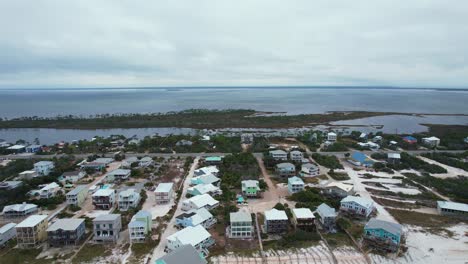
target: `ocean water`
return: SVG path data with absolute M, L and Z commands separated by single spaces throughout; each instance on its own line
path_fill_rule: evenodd
M 329 111 L 372 111 L 418 113 L 461 114 L 468 114 L 468 91 L 464 90 L 408 89 L 328 88 L 191 88 L 169 89 L 59 89 L 0 90 L 0 117 L 7 118 L 26 116 L 39 116 L 48 117 L 60 115 L 81 115 L 85 116 L 109 113 L 147 113 L 176 111 L 194 108 L 217 109 L 253 109 L 263 111 L 285 112 L 289 114 L 314 113 L 323 113 Z

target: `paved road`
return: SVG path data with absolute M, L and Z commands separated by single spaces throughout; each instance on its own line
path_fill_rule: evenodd
M 230 155 L 233 153 L 125 153 L 125 157 L 141 157 L 145 156 L 154 157 L 167 157 L 165 158 L 174 157 L 192 157 L 223 156 Z M 467 150 L 412 150 L 400 151 L 382 150 L 377 151 L 360 151 L 368 155 L 375 153 L 382 153 L 405 152 L 416 155 L 418 154 L 430 152 L 441 152 L 458 153 L 462 153 Z M 55 157 L 59 157 L 67 154 L 47 155 L 38 155 L 18 154 L 16 155 L 0 155 L 0 159 L 33 159 L 31 158 L 40 159 L 49 159 Z M 352 152 L 353 150 L 337 152 L 306 152 L 310 154 L 317 153 L 327 155 L 334 155 L 340 157 L 344 157 L 344 154 Z M 83 154 L 74 154 L 72 155 L 79 159 L 84 159 L 91 155 L 97 154 L 95 153 L 87 153 Z M 256 157 L 262 157 L 264 153 L 252 153 Z M 107 153 L 103 155 L 106 157 L 113 157 L 114 153 Z

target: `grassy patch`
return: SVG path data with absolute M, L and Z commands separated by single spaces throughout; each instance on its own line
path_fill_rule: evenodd
M 75 257 L 72 262 L 73 263 L 77 263 L 90 262 L 95 259 L 101 257 L 105 257 L 112 254 L 111 250 L 111 248 L 104 245 L 98 244 L 86 244 L 79 252 Z
M 327 241 L 331 248 L 337 248 L 343 246 L 348 246 L 353 245 L 353 242 L 352 241 L 346 233 L 342 232 L 336 232 L 338 233 L 330 234 L 332 233 L 324 234 L 323 235 L 324 237 Z
M 350 178 L 348 174 L 349 173 L 343 172 L 336 172 L 332 170 L 328 173 L 329 176 L 338 181 L 342 181 L 349 180 Z
M 42 259 L 36 259 L 37 256 L 41 253 L 41 249 L 12 249 L 5 254 L 0 257 L 0 261 L 1 263 L 10 264 L 18 264 L 22 263 L 33 264 L 43 264 L 49 263 L 53 262 L 49 259 L 50 260 Z
M 414 225 L 434 229 L 441 228 L 460 223 L 461 222 L 468 222 L 460 219 L 454 218 L 438 215 L 427 214 L 416 212 L 404 210 L 393 209 L 387 208 L 387 210 L 396 220 L 402 224 Z
M 140 259 L 151 252 L 157 246 L 159 241 L 157 240 L 148 239 L 148 240 L 143 243 L 133 243 L 131 246 L 132 253 L 132 257 L 136 258 L 137 260 Z

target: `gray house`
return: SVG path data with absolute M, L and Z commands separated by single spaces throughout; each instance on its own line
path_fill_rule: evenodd
M 93 220 L 93 224 L 94 242 L 110 242 L 115 243 L 119 238 L 119 234 L 121 230 L 122 226 L 121 219 L 121 214 L 109 214 L 105 215 L 101 215 L 97 217 Z
M 268 210 L 270 211 L 265 211 L 265 218 L 264 229 L 266 233 L 283 233 L 287 231 L 288 230 L 289 222 L 288 218 L 285 212 L 286 211 L 279 210 L 272 208 L 274 209 Z
M 15 230 L 16 224 L 14 223 L 8 223 L 0 228 L 0 247 L 2 246 L 10 240 L 15 237 L 16 237 L 16 228 Z
M 85 223 L 84 219 L 59 219 L 50 226 L 49 226 L 47 230 L 48 244 L 53 247 L 59 247 L 64 246 L 71 245 L 75 246 L 79 244 L 82 239 L 84 239 L 85 233 Z
M 324 203 L 323 203 L 319 206 L 318 206 L 316 211 L 319 216 L 319 221 L 321 225 L 325 230 L 329 231 L 333 231 L 335 228 L 337 213 L 334 208 L 331 207 Z
M 284 178 L 286 178 L 291 177 L 296 175 L 295 165 L 291 163 L 280 163 L 276 165 L 276 171 L 279 177 Z
M 206 264 L 207 262 L 203 257 L 192 245 L 188 244 L 189 245 L 184 245 L 171 252 L 164 256 L 158 259 L 157 259 L 155 264 L 179 264 L 183 263 L 188 264 Z

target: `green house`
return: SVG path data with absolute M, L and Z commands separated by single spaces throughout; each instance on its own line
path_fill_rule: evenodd
M 260 190 L 259 183 L 259 181 L 255 180 L 246 180 L 242 181 L 242 194 L 248 197 L 257 197 Z

